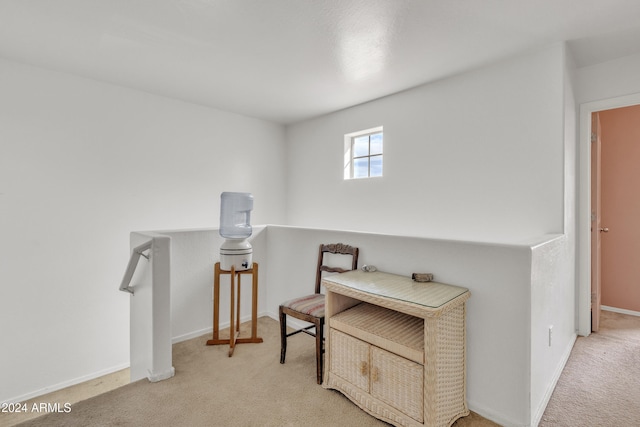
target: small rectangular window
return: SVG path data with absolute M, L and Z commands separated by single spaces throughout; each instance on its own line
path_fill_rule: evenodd
M 379 177 L 383 176 L 383 126 L 351 133 L 345 135 L 344 144 L 344 179 Z

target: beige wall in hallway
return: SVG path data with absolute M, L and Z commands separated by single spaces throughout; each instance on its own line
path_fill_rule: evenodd
M 602 136 L 602 226 L 609 228 L 609 232 L 602 234 L 602 305 L 640 312 L 640 106 L 633 106 L 600 112 Z

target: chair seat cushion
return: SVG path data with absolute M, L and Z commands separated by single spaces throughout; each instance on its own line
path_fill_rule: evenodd
M 322 294 L 313 294 L 286 301 L 281 305 L 293 310 L 316 317 L 324 317 L 325 309 L 325 296 Z

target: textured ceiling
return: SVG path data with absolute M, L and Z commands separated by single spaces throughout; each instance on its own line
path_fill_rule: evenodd
M 0 0 L 0 57 L 11 59 L 281 123 L 290 123 L 334 111 L 483 65 L 522 51 L 536 48 L 567 40 L 579 67 L 640 52 L 640 0 L 268 0 Z

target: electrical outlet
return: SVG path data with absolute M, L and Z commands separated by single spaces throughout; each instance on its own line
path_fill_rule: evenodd
M 550 348 L 552 344 L 553 326 L 553 325 L 550 325 L 548 331 L 548 345 Z

